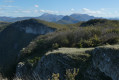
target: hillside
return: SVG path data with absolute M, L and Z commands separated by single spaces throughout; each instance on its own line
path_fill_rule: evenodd
M 0 32 L 6 28 L 7 26 L 7 25 L 11 24 L 8 22 L 4 22 L 0 21 Z
M 103 25 L 103 23 L 101 23 L 97 25 L 85 26 L 86 27 L 82 26 L 80 26 L 86 22 L 82 23 L 73 25 L 66 25 L 71 27 L 72 26 L 76 28 L 72 28 L 69 30 L 58 32 L 54 32 L 56 33 L 49 34 L 42 36 L 40 36 L 36 39 L 28 46 L 22 50 L 23 54 L 24 55 L 20 58 L 25 57 L 25 59 L 29 58 L 33 58 L 34 56 L 38 56 L 40 57 L 46 53 L 44 52 L 48 52 L 47 51 L 62 47 L 73 47 L 82 48 L 87 47 L 85 48 L 89 47 L 93 47 L 109 44 L 118 44 L 119 42 L 119 29 L 118 25 L 115 25 L 115 21 L 105 20 L 107 25 L 107 21 L 111 21 L 108 23 L 110 26 Z M 36 47 L 31 47 L 34 46 Z M 90 21 L 92 21 L 91 19 Z
M 21 56 L 20 62 L 23 62 L 25 68 L 25 65 L 29 66 L 28 65 L 31 66 L 32 63 L 32 66 L 36 66 L 37 63 L 39 62 L 39 66 L 38 69 L 40 69 L 41 68 L 41 70 L 44 70 L 45 69 L 45 67 L 49 70 L 51 69 L 51 73 L 48 74 L 47 70 L 46 72 L 42 73 L 41 72 L 37 72 L 38 70 L 36 70 L 36 73 L 40 73 L 41 75 L 37 75 L 42 78 L 45 79 L 45 77 L 42 76 L 53 75 L 51 73 L 57 73 L 57 71 L 59 71 L 58 73 L 61 73 L 61 75 L 63 75 L 62 72 L 60 72 L 62 69 L 58 68 L 58 66 L 55 67 L 54 65 L 57 65 L 57 64 L 54 64 L 54 63 L 57 63 L 53 61 L 57 61 L 56 59 L 58 59 L 59 57 L 58 58 L 56 56 L 62 56 L 63 55 L 63 51 L 64 51 L 64 53 L 68 53 L 68 52 L 71 52 L 72 53 L 72 55 L 77 55 L 75 54 L 75 50 L 77 53 L 80 53 L 80 51 L 78 52 L 77 50 L 79 49 L 80 50 L 80 48 L 85 48 L 85 47 L 88 48 L 88 47 L 92 47 L 95 48 L 96 46 L 107 45 L 108 44 L 118 44 L 119 43 L 119 31 L 118 31 L 119 27 L 118 27 L 118 24 L 119 22 L 118 21 L 113 21 L 113 20 L 94 19 L 94 20 L 91 20 L 86 22 L 83 22 L 79 24 L 78 22 L 77 24 L 73 24 L 73 25 L 66 25 L 71 27 L 72 26 L 76 28 L 73 28 L 73 30 L 72 29 L 67 31 L 63 31 L 63 32 L 56 32 L 51 34 L 45 35 L 44 36 L 40 36 L 34 41 L 31 44 L 29 44 L 29 46 L 27 46 L 26 48 L 22 49 L 22 55 Z M 88 75 L 87 76 L 83 77 L 83 76 L 85 73 L 82 73 L 83 71 L 81 71 L 81 74 L 82 76 L 79 77 L 82 78 L 82 80 L 85 80 L 85 78 L 87 79 L 88 78 L 90 80 L 89 78 L 91 78 L 91 79 L 93 78 L 94 80 L 97 79 L 96 77 L 93 76 L 98 76 L 98 79 L 100 80 L 100 79 L 105 80 L 105 79 L 112 80 L 111 78 L 113 77 L 110 77 L 110 75 L 108 75 L 105 73 L 105 74 L 101 71 L 99 69 L 94 70 L 94 73 L 96 73 L 97 75 L 94 74 L 88 73 Z M 66 49 L 66 52 L 65 52 L 65 49 L 61 49 L 62 52 L 58 52 L 57 51 L 56 52 L 54 51 L 54 52 L 51 52 L 51 56 L 50 53 L 47 53 L 48 51 L 51 51 L 58 48 L 57 48 L 66 47 L 70 49 Z M 61 55 L 59 54 L 59 55 L 55 55 L 56 58 L 53 58 L 52 53 L 61 53 Z M 46 55 L 49 54 L 50 58 L 45 60 L 45 58 L 44 55 Z M 47 61 L 48 62 L 50 60 L 51 62 L 49 62 L 49 64 L 44 67 L 41 67 L 43 64 L 45 65 Z M 68 68 L 63 69 L 65 71 L 67 69 L 77 68 L 77 66 L 74 67 L 68 67 Z M 73 53 L 71 47 L 77 47 L 77 49 L 73 49 L 74 52 Z M 63 59 L 61 57 L 59 61 L 65 60 L 66 61 L 63 56 Z M 70 64 L 69 62 L 73 62 L 73 61 L 68 61 L 66 62 L 66 64 Z M 49 65 L 53 65 L 53 66 L 50 67 L 48 69 L 47 66 L 49 66 Z M 64 64 L 63 66 L 66 67 L 66 65 L 64 63 L 61 63 Z M 30 73 L 32 73 L 32 70 L 30 70 Z M 54 72 L 52 72 L 53 70 L 56 70 L 56 72 L 54 71 Z M 87 24 L 82 26 L 82 24 Z M 40 63 L 41 60 L 42 64 Z M 52 69 L 51 67 L 53 67 L 53 70 Z M 43 61 L 42 61 L 42 58 L 43 58 Z M 77 58 L 77 59 L 80 59 L 80 58 Z M 88 76 L 88 75 L 91 75 L 91 76 Z M 89 25 L 89 23 L 91 24 Z M 115 25 L 115 23 L 117 24 Z M 106 26 L 105 24 L 107 24 Z M 96 54 L 98 54 L 98 52 Z M 53 59 L 51 59 L 52 57 Z M 69 60 L 71 59 L 69 58 Z M 25 62 L 26 64 L 24 64 Z M 75 65 L 76 63 L 74 63 Z M 31 67 L 31 69 L 33 68 Z M 95 71 L 97 71 L 97 72 L 95 72 Z M 22 74 L 22 72 L 20 72 Z M 113 80 L 115 80 L 114 78 Z M 95 49 L 96 50 L 97 48 Z M 20 68 L 23 69 L 23 68 Z M 91 70 L 88 70 L 91 71 Z M 86 52 L 87 53 L 87 51 Z M 113 54 L 113 52 L 112 53 Z
M 11 67 L 12 68 L 14 68 L 15 64 L 16 65 L 18 58 L 18 57 L 20 54 L 20 50 L 25 47 L 33 40 L 37 37 L 37 36 L 46 34 L 52 32 L 56 31 L 57 30 L 66 29 L 65 26 L 63 26 L 53 23 L 46 22 L 41 20 L 33 19 L 28 19 L 30 20 L 26 20 L 17 22 L 7 25 L 7 26 L 0 34 L 0 45 L 1 43 L 0 48 L 0 70 L 1 68 L 0 72 L 3 71 L 1 72 L 6 72 L 6 73 L 2 75 L 8 74 L 6 75 L 13 75 L 9 73 L 13 72 L 12 71 Z
M 54 23 L 44 21 L 36 19 L 30 19 L 28 20 L 24 20 L 9 24 L 0 34 L 0 64 L 1 69 L 0 71 L 2 75 L 5 75 L 2 77 L 14 78 L 19 79 L 17 78 L 21 78 L 24 80 L 28 79 L 29 80 L 37 79 L 46 80 L 49 78 L 53 77 L 53 73 L 55 73 L 54 75 L 60 74 L 60 79 L 65 79 L 65 78 L 64 74 L 68 72 L 67 77 L 69 75 L 76 76 L 76 80 L 80 79 L 83 80 L 118 80 L 118 79 L 115 75 L 111 74 L 109 74 L 111 70 L 106 70 L 105 68 L 107 65 L 113 67 L 112 68 L 112 72 L 115 68 L 118 71 L 117 65 L 118 57 L 119 32 L 119 21 L 102 19 L 93 19 L 85 22 L 81 22 L 74 24 L 62 25 Z M 110 58 L 110 64 L 106 63 L 109 60 L 103 59 L 105 54 L 105 56 L 105 57 Z M 102 49 L 105 53 L 103 56 Z M 73 69 L 75 74 L 72 73 Z M 100 65 L 105 64 L 106 66 Z M 108 51 L 110 52 L 109 54 L 108 56 Z M 111 54 L 117 54 L 115 55 L 111 56 L 113 55 Z M 110 67 L 106 69 L 111 69 Z M 109 45 L 110 46 L 105 46 L 105 45 Z M 101 61 L 103 62 L 105 63 L 101 63 Z M 79 73 L 78 71 L 79 68 Z

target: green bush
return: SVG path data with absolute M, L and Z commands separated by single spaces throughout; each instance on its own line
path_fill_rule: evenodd
M 61 46 L 68 46 L 69 44 L 69 40 L 67 38 L 63 38 L 65 39 L 61 40 Z
M 59 48 L 59 44 L 58 43 L 54 43 L 52 46 L 53 49 L 58 49 Z
M 73 68 L 75 69 L 67 69 L 66 71 L 65 80 L 75 80 L 75 78 L 78 74 L 79 73 L 79 69 Z M 60 76 L 59 73 L 55 74 L 53 72 L 51 80 L 59 80 Z M 50 80 L 49 78 L 48 80 Z
M 66 70 L 66 80 L 75 80 L 75 77 L 78 75 L 79 69 L 74 68 L 73 70 L 70 69 Z
M 59 76 L 59 73 L 58 74 L 55 74 L 54 73 L 52 74 L 52 79 L 51 80 L 59 80 L 59 78 L 60 76 Z M 50 80 L 50 79 L 49 79 Z
M 115 44 L 119 43 L 119 37 L 114 37 L 116 38 L 112 38 L 107 41 L 106 42 L 106 43 L 111 44 Z

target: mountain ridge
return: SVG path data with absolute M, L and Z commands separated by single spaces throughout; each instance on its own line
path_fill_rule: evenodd
M 62 19 L 65 15 L 59 15 L 53 14 L 45 13 L 40 16 L 36 17 L 13 17 L 15 18 L 11 17 L 0 17 L 0 21 L 13 22 L 24 20 L 33 18 L 38 19 L 44 20 L 50 22 L 56 22 Z M 86 15 L 88 14 L 73 14 L 68 16 L 72 17 L 77 20 L 82 21 L 87 21 L 88 20 L 97 18 L 97 17 Z

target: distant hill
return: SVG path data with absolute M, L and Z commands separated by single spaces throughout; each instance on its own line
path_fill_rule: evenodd
M 108 18 L 106 19 L 113 20 L 119 20 L 118 16 L 117 18 Z
M 64 16 L 62 15 L 58 15 L 45 13 L 45 14 L 42 15 L 38 17 L 35 18 L 38 19 L 44 20 L 50 22 L 55 22 L 59 20 Z
M 11 23 L 7 22 L 0 21 L 0 32 L 6 28 L 8 24 L 9 25 Z
M 62 19 L 57 22 L 57 23 L 62 24 L 73 24 L 79 22 L 79 21 L 74 18 L 70 16 L 64 16 Z
M 57 23 L 62 24 L 72 24 L 82 21 L 87 21 L 93 19 L 98 19 L 98 17 L 90 16 L 86 14 L 73 14 L 69 16 L 64 16 L 62 19 L 57 22 Z
M 14 22 L 24 20 L 32 18 L 33 17 L 13 17 L 15 18 L 11 17 L 0 17 L 0 21 L 10 22 Z
M 86 15 L 88 14 L 73 14 L 69 16 L 74 17 L 72 18 L 76 19 L 80 21 L 87 21 L 91 19 L 96 19 L 97 17 Z

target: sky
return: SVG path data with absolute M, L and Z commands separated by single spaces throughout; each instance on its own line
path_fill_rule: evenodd
M 0 16 L 18 17 L 26 17 L 30 16 L 34 17 L 39 16 L 45 13 L 55 14 L 60 15 L 70 15 L 74 13 L 81 14 L 86 14 L 98 17 L 106 17 L 111 18 L 111 17 L 115 18 L 118 17 L 119 19 L 119 0 L 0 0 Z

